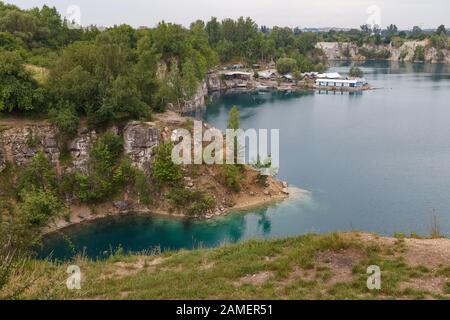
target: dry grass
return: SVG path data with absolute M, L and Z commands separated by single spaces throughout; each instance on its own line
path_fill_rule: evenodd
M 82 272 L 82 290 L 70 291 L 65 288 L 66 271 L 69 263 L 59 264 L 42 261 L 29 263 L 27 272 L 15 276 L 14 281 L 4 290 L 8 290 L 28 280 L 31 273 L 36 280 L 20 298 L 97 299 L 446 299 L 450 298 L 450 239 L 433 239 L 429 240 L 384 238 L 362 233 L 346 233 L 344 234 L 314 235 L 271 241 L 253 241 L 207 250 L 169 252 L 158 255 L 139 256 L 115 255 L 104 261 L 95 262 L 79 258 L 69 264 L 80 265 Z M 367 267 L 371 265 L 379 265 L 382 271 L 382 290 L 367 290 Z

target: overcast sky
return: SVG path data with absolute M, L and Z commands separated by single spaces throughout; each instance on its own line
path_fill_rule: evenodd
M 101 26 L 108 26 L 125 23 L 135 26 L 153 26 L 162 20 L 187 25 L 197 19 L 208 20 L 212 15 L 221 19 L 227 17 L 236 18 L 240 16 L 250 16 L 260 25 L 271 26 L 275 25 L 296 27 L 358 27 L 366 22 L 379 21 L 383 27 L 391 23 L 395 23 L 401 28 L 410 28 L 416 24 L 424 28 L 431 27 L 435 28 L 440 24 L 450 25 L 450 2 L 446 0 L 377 0 L 373 1 L 365 0 L 7 0 L 3 2 L 15 4 L 23 8 L 28 8 L 45 4 L 56 7 L 65 16 L 69 10 L 71 16 L 77 15 L 72 6 L 80 9 L 82 25 L 95 24 Z

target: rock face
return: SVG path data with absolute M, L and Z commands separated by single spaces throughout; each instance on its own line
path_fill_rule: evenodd
M 329 60 L 345 60 L 351 58 L 355 58 L 358 53 L 358 48 L 356 44 L 350 43 L 328 42 L 320 42 L 315 46 L 322 50 L 328 59 Z M 344 53 L 346 52 L 347 50 L 350 57 L 346 57 Z
M 150 169 L 150 166 L 152 154 L 152 149 L 159 143 L 160 131 L 152 123 L 130 122 L 126 127 L 124 131 L 124 148 L 126 153 L 130 158 L 134 166 L 138 168 L 146 171 Z
M 23 166 L 29 163 L 36 153 L 41 150 L 46 154 L 51 162 L 55 167 L 59 168 L 60 148 L 59 150 L 57 139 L 57 129 L 51 125 L 45 124 L 39 125 L 29 125 L 4 129 L 0 134 L 0 171 L 4 170 L 7 161 L 14 163 L 18 166 Z
M 0 145 L 0 172 L 1 172 L 6 169 L 7 161 L 6 156 L 3 145 Z
M 425 61 L 431 63 L 450 63 L 450 50 L 438 50 L 435 48 L 427 46 L 429 45 L 428 39 L 423 41 L 405 41 L 401 46 L 397 47 L 393 46 L 392 44 L 375 46 L 371 45 L 364 45 L 363 47 L 370 50 L 388 50 L 390 53 L 389 61 L 413 61 L 415 51 L 418 46 L 423 46 L 425 49 Z M 365 60 L 365 57 L 359 55 L 359 48 L 356 44 L 352 43 L 326 42 L 320 42 L 315 46 L 323 51 L 329 60 Z
M 181 100 L 177 102 L 179 103 L 173 104 L 169 104 L 168 108 L 173 111 L 183 113 L 194 111 L 198 108 L 204 107 L 206 103 L 205 97 L 208 95 L 208 88 L 206 82 L 207 81 L 203 81 L 198 84 L 197 90 L 193 97 L 189 100 Z
M 78 135 L 75 139 L 70 142 L 69 147 L 70 152 L 72 158 L 73 168 L 80 171 L 85 172 L 87 168 L 87 163 L 89 159 L 89 152 L 93 144 L 97 138 L 97 134 L 94 130 L 90 131 L 85 128 L 81 129 Z
M 210 92 L 219 91 L 223 90 L 222 82 L 219 75 L 216 73 L 211 73 L 206 76 L 206 80 L 207 88 Z
M 60 158 L 62 144 L 57 143 L 58 130 L 53 126 L 49 124 L 40 124 L 38 125 L 25 125 L 14 127 L 8 127 L 0 131 L 0 172 L 4 170 L 8 162 L 12 163 L 20 167 L 28 164 L 38 151 L 42 150 L 56 169 L 61 173 Z M 160 131 L 152 123 L 130 122 L 125 128 L 123 132 L 124 142 L 124 151 L 129 156 L 134 167 L 149 171 L 153 148 L 160 142 Z M 74 170 L 86 172 L 90 151 L 99 134 L 94 130 L 89 130 L 84 128 L 80 130 L 78 134 L 67 146 L 71 154 L 72 161 L 72 165 L 66 169 L 70 171 Z M 117 128 L 113 128 L 108 131 L 121 134 Z

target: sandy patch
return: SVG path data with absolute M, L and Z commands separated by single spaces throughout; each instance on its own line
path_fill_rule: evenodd
M 235 287 L 239 287 L 245 284 L 249 284 L 257 286 L 261 285 L 267 281 L 273 274 L 272 272 L 268 271 L 264 271 L 259 273 L 251 275 L 248 275 L 239 279 L 238 281 L 234 282 Z

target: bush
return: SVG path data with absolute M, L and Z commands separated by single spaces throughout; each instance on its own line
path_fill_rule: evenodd
M 215 199 L 211 196 L 203 196 L 202 198 L 198 200 L 193 203 L 188 207 L 187 211 L 189 215 L 200 215 L 205 213 L 209 210 L 213 208 L 215 204 Z
M 200 215 L 205 213 L 209 210 L 214 207 L 215 201 L 213 197 L 206 195 L 201 191 L 190 191 L 184 188 L 174 188 L 167 196 L 167 198 L 172 205 L 178 209 L 182 209 L 186 211 L 189 215 Z
M 179 186 L 182 178 L 181 165 L 176 164 L 172 161 L 172 157 L 173 143 L 163 143 L 156 147 L 154 160 L 152 166 L 152 174 L 157 183 L 160 187 L 165 186 Z
M 31 163 L 22 170 L 20 172 L 18 176 L 17 188 L 19 196 L 24 191 L 28 191 L 38 189 L 46 191 L 51 191 L 55 190 L 56 186 L 56 173 L 50 162 L 44 152 L 40 151 L 33 157 Z
M 416 47 L 413 59 L 415 61 L 424 62 L 425 60 L 425 47 L 420 45 Z
M 110 198 L 122 190 L 125 184 L 132 178 L 134 173 L 129 162 L 125 160 L 119 161 L 123 152 L 123 141 L 121 137 L 112 133 L 106 133 L 96 141 L 90 152 L 90 158 L 87 167 L 87 174 L 76 173 L 74 177 L 75 181 L 75 193 L 78 199 L 84 203 L 98 203 Z
M 223 165 L 221 174 L 224 185 L 229 188 L 235 192 L 240 192 L 241 190 L 241 181 L 243 178 L 241 171 L 241 166 L 237 165 Z
M 16 52 L 5 52 L 0 50 L 0 111 L 6 111 L 11 112 L 16 110 L 19 111 L 28 111 L 35 110 L 37 105 L 42 101 L 41 92 L 38 88 L 38 84 L 32 77 L 30 73 L 25 69 L 22 58 Z
M 65 210 L 64 206 L 56 196 L 56 195 L 50 192 L 40 189 L 29 191 L 25 191 L 20 194 L 23 201 L 19 206 L 21 215 L 30 226 L 38 228 L 45 227 L 50 221 L 58 216 L 62 216 Z
M 57 126 L 61 134 L 66 137 L 72 137 L 76 135 L 79 123 L 79 118 L 74 107 L 68 102 L 61 102 L 59 106 L 50 110 L 49 115 L 52 123 Z

